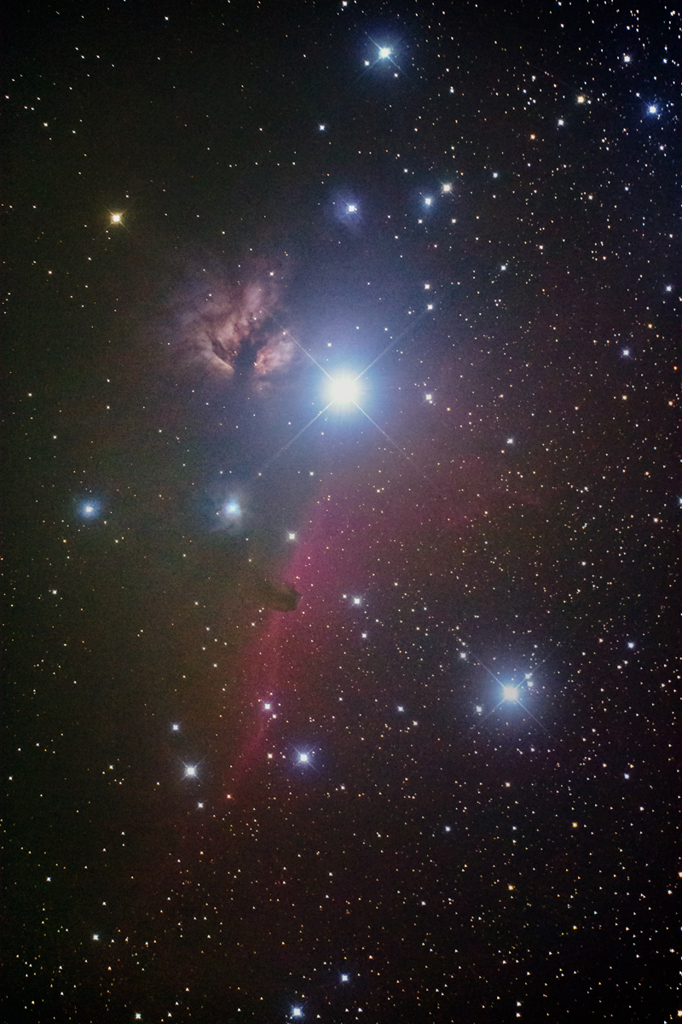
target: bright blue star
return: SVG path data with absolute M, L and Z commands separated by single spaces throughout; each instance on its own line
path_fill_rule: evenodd
M 512 701 L 518 701 L 518 687 L 510 685 L 505 685 L 507 686 L 503 686 L 503 695 L 505 700 Z
M 81 516 L 86 519 L 94 519 L 99 514 L 100 508 L 100 504 L 96 500 L 90 499 L 81 503 L 80 510 Z
M 378 51 L 380 59 L 385 59 L 390 57 L 392 50 L 388 47 L 380 47 Z

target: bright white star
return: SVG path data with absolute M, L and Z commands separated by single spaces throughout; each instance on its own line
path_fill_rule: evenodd
M 508 685 L 503 687 L 503 693 L 504 699 L 510 701 L 514 701 L 518 700 L 518 688 L 514 686 Z
M 337 405 L 347 405 L 354 404 L 360 393 L 360 386 L 357 379 L 350 376 L 342 376 L 330 380 L 327 390 L 330 400 Z
M 379 58 L 384 59 L 388 58 L 391 54 L 391 49 L 388 47 L 379 47 Z

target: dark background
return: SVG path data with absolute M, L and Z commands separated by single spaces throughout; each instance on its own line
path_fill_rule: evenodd
M 680 493 L 674 449 L 680 256 L 674 170 L 679 166 L 679 12 L 611 3 L 139 3 L 13 5 L 5 12 L 3 169 L 4 881 L 4 1000 L 11 1021 L 288 1021 L 444 1021 L 673 1020 L 679 890 L 672 818 L 678 633 L 674 599 Z M 365 371 L 357 405 L 327 407 L 325 374 Z

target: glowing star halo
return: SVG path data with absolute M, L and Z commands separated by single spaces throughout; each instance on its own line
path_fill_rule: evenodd
M 504 685 L 503 688 L 503 695 L 505 700 L 512 701 L 518 701 L 518 687 L 511 685 Z
M 330 378 L 327 389 L 327 394 L 332 404 L 344 406 L 355 404 L 360 396 L 361 388 L 359 382 L 359 378 L 354 378 L 349 375 L 345 375 L 335 378 Z

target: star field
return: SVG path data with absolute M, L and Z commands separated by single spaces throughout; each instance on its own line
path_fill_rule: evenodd
M 208 2 L 169 6 L 118 2 L 102 9 L 42 3 L 8 14 L 4 66 L 4 808 L 4 1015 L 11 1021 L 463 1021 L 671 1021 L 679 1016 L 679 867 L 674 814 L 679 667 L 677 607 L 679 324 L 680 11 L 583 0 L 527 5 Z

